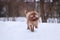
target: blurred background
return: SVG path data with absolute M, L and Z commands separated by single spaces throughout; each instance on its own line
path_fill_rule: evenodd
M 49 23 L 60 23 L 60 0 L 0 0 L 0 21 L 13 21 L 20 20 L 24 21 L 25 20 L 25 16 L 24 12 L 26 9 L 30 11 L 31 10 L 35 10 L 39 13 L 41 22 L 44 23 L 42 22 Z

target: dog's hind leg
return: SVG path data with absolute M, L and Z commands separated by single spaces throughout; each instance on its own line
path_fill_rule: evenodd
M 26 28 L 29 29 L 29 26 Z
M 29 22 L 27 20 L 27 29 L 29 29 Z

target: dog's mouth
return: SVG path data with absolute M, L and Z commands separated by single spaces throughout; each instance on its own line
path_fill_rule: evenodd
M 31 17 L 32 19 L 36 19 L 38 17 Z
M 36 17 L 33 17 L 33 19 L 36 19 Z
M 38 20 L 38 17 L 34 16 L 30 16 L 29 20 L 34 21 Z
M 38 17 L 36 15 L 32 15 L 30 16 L 32 19 L 36 19 Z
M 34 19 L 37 18 L 33 15 L 29 16 Z

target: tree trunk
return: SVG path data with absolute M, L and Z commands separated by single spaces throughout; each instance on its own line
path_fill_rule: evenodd
M 44 9 L 44 0 L 41 0 L 40 3 L 40 8 L 41 12 L 40 10 L 41 14 L 42 22 L 46 22 L 47 21 L 45 16 Z

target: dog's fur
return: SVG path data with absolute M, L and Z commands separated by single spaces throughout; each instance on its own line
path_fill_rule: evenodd
M 25 9 L 25 13 L 27 20 L 27 25 L 28 25 L 27 29 L 28 29 L 33 32 L 34 32 L 34 27 L 37 28 L 38 28 L 38 26 L 39 16 L 37 12 L 35 11 L 26 11 Z

